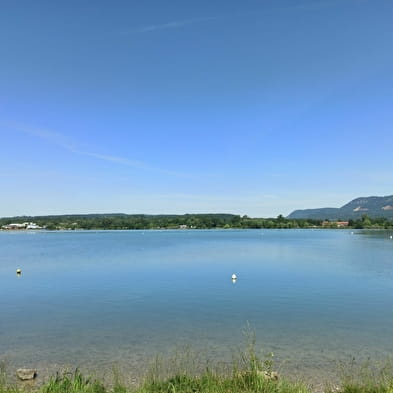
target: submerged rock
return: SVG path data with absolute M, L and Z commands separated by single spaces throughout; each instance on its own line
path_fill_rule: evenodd
M 266 380 L 277 380 L 279 379 L 279 375 L 278 372 L 272 371 L 271 372 L 265 371 L 258 371 L 258 375 L 259 375 L 265 379 Z
M 37 371 L 33 369 L 29 369 L 21 368 L 19 369 L 17 369 L 16 374 L 19 379 L 24 380 L 31 380 L 35 378 L 37 374 Z
M 267 376 L 272 380 L 278 380 L 279 377 L 278 372 L 273 371 L 269 373 L 271 374 L 269 375 Z

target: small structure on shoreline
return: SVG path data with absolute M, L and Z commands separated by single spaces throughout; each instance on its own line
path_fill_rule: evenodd
M 339 228 L 345 228 L 349 226 L 349 221 L 331 221 L 327 220 L 322 222 L 322 227 Z

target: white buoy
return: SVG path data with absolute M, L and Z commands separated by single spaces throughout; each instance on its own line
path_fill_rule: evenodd
M 393 236 L 391 235 L 390 234 L 390 239 L 393 239 Z
M 236 274 L 232 274 L 232 280 L 237 280 L 237 278 Z
M 16 269 L 16 273 L 17 275 L 21 275 L 21 269 L 17 268 L 19 269 Z

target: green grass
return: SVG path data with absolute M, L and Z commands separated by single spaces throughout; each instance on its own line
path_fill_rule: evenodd
M 52 377 L 48 382 L 41 387 L 40 393 L 106 393 L 106 389 L 102 382 L 92 378 L 83 376 L 79 371 L 72 374 L 56 375 L 56 377 Z
M 245 371 L 228 376 L 224 376 L 205 371 L 202 375 L 196 376 L 192 376 L 188 374 L 179 374 L 160 380 L 147 378 L 141 386 L 134 388 L 129 388 L 119 383 L 115 383 L 111 388 L 105 387 L 103 383 L 96 379 L 84 376 L 78 372 L 73 373 L 75 374 L 58 375 L 52 378 L 40 387 L 33 388 L 34 392 L 41 393 L 233 393 L 241 392 L 248 393 L 310 393 L 310 390 L 304 385 L 300 383 L 291 383 L 283 379 L 275 380 L 268 380 L 260 373 L 249 372 Z M 23 393 L 27 390 L 32 390 L 31 386 L 28 388 L 16 385 L 9 385 L 2 383 L 0 387 L 0 393 Z
M 178 375 L 159 381 L 154 381 L 148 380 L 138 389 L 138 393 L 232 393 L 242 392 L 249 393 L 307 393 L 311 391 L 304 385 L 300 383 L 290 383 L 282 379 L 277 381 L 267 380 L 261 375 L 250 372 L 245 372 L 233 375 L 229 377 L 221 376 L 207 371 L 199 377 L 193 377 L 186 374 Z
M 0 382 L 0 393 L 120 393 L 312 393 L 312 389 L 303 383 L 291 381 L 281 377 L 277 380 L 266 380 L 262 372 L 245 371 L 233 373 L 232 375 L 220 375 L 208 370 L 198 376 L 193 376 L 187 373 L 175 375 L 161 379 L 152 379 L 148 376 L 139 387 L 128 387 L 116 381 L 111 387 L 107 387 L 100 380 L 82 375 L 78 371 L 72 374 L 58 375 L 51 378 L 41 386 L 14 384 L 9 385 L 2 380 Z M 339 389 L 332 389 L 326 388 L 325 392 L 350 393 L 393 393 L 393 381 L 391 376 L 390 381 L 365 380 L 361 381 L 344 381 Z
M 265 377 L 271 375 L 273 369 L 272 354 L 261 359 L 256 355 L 253 341 L 245 352 L 234 358 L 232 364 L 225 367 L 216 367 L 204 362 L 191 350 L 177 351 L 172 358 L 166 359 L 156 358 L 146 375 L 144 381 L 138 386 L 129 387 L 122 383 L 120 374 L 114 370 L 113 382 L 110 386 L 97 378 L 85 376 L 77 370 L 72 373 L 56 374 L 40 386 L 32 384 L 15 383 L 11 384 L 7 383 L 4 365 L 0 365 L 0 393 L 313 393 L 313 389 L 300 381 L 290 381 L 280 375 L 278 379 Z M 353 361 L 341 366 L 341 383 L 339 388 L 325 388 L 325 393 L 393 393 L 393 364 L 387 361 L 382 365 L 373 365 L 369 362 L 358 365 Z
M 340 393 L 393 393 L 393 365 L 391 361 L 386 360 L 381 363 L 376 362 L 372 363 L 370 360 L 359 363 L 357 363 L 354 357 L 352 360 L 341 366 L 341 388 Z
M 299 382 L 289 382 L 281 377 L 277 380 L 267 378 L 265 374 L 270 375 L 273 365 L 270 354 L 265 360 L 259 360 L 254 351 L 255 339 L 248 347 L 247 351 L 235 357 L 232 364 L 211 364 L 189 348 L 185 348 L 174 353 L 172 357 L 164 359 L 157 356 L 148 371 L 143 381 L 139 386 L 127 387 L 121 381 L 121 377 L 118 372 L 114 371 L 113 383 L 109 387 L 97 378 L 83 376 L 78 370 L 72 373 L 57 374 L 42 385 L 31 388 L 35 393 L 241 393 L 310 393 L 309 389 L 303 384 Z M 25 393 L 26 388 L 19 384 L 7 385 L 4 372 L 0 381 L 0 393 Z

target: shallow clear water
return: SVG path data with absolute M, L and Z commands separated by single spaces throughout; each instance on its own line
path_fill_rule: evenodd
M 258 346 L 266 352 L 273 351 L 284 372 L 306 375 L 316 373 L 327 375 L 336 371 L 336 360 L 348 359 L 350 355 L 361 358 L 390 356 L 393 351 L 393 242 L 386 231 L 374 236 L 342 230 L 249 230 L 169 231 L 0 232 L 0 357 L 13 366 L 32 366 L 50 370 L 66 364 L 94 369 L 107 369 L 114 365 L 134 369 L 142 369 L 154 354 L 167 352 L 183 345 L 190 345 L 214 360 L 229 360 L 231 352 L 243 347 L 243 330 L 248 323 L 256 334 Z M 239 277 L 234 285 L 231 280 L 232 272 Z M 23 269 L 20 278 L 15 273 L 17 268 Z

